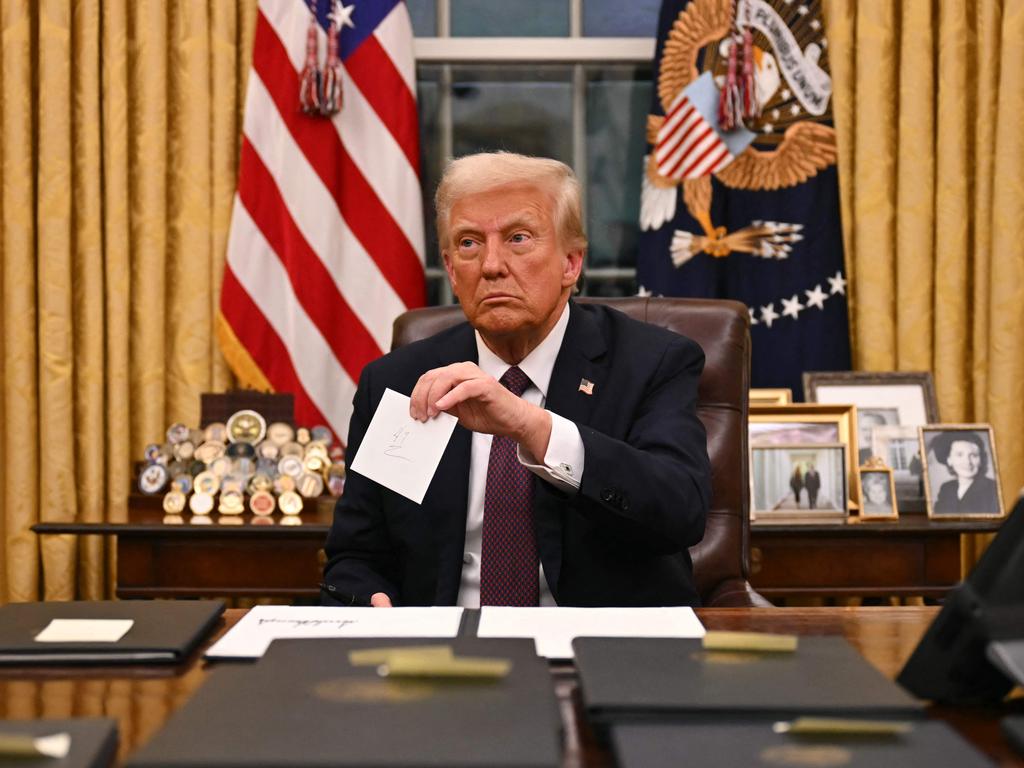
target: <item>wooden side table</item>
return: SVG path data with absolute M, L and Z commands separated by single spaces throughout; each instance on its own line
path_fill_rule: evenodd
M 960 539 L 962 534 L 993 533 L 998 530 L 1002 520 L 956 521 L 933 522 L 923 515 L 906 515 L 895 521 L 884 521 L 804 524 L 754 521 L 751 526 L 751 585 L 768 599 L 795 597 L 941 597 L 961 580 Z

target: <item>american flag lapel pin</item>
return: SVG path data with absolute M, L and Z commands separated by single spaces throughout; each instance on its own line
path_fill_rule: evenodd
M 592 395 L 594 391 L 594 383 L 586 378 L 582 378 L 579 387 L 579 391 L 587 395 Z

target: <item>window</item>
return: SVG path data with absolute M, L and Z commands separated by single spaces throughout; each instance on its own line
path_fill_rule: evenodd
M 644 131 L 652 94 L 651 70 L 659 0 L 518 0 L 514 4 L 495 0 L 408 0 L 416 35 L 424 207 L 426 213 L 428 299 L 434 305 L 453 301 L 438 252 L 431 199 L 446 158 L 476 151 L 501 149 L 554 157 L 571 165 L 581 180 L 589 246 L 584 294 L 606 296 L 636 294 L 635 272 L 640 188 L 645 146 Z

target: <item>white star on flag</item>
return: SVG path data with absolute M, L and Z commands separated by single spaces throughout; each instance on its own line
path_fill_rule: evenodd
M 774 302 L 773 302 L 761 307 L 761 321 L 769 328 L 771 328 L 774 321 L 779 317 L 778 313 L 774 310 Z
M 795 294 L 789 299 L 782 298 L 783 307 L 782 316 L 788 316 L 798 320 L 799 312 L 805 308 L 799 301 L 797 293 Z
M 817 284 L 812 291 L 804 290 L 807 297 L 806 308 L 815 307 L 823 310 L 824 306 L 824 302 L 829 296 L 823 292 L 820 284 Z
M 750 322 L 752 326 L 758 324 L 758 320 L 756 318 L 755 311 L 755 307 L 748 307 L 750 318 Z
M 355 7 L 353 4 L 346 7 L 340 0 L 336 0 L 332 10 L 328 15 L 329 20 L 340 30 L 344 25 L 354 29 L 356 25 L 352 22 L 351 17 Z
M 652 292 L 644 287 L 643 285 L 639 285 L 638 290 L 637 297 L 648 297 L 652 296 Z
M 837 271 L 836 276 L 827 278 L 830 284 L 830 294 L 838 294 L 845 295 L 845 287 L 847 282 L 843 276 L 841 271 Z

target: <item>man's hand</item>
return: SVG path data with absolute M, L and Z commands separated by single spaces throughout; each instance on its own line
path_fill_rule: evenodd
M 391 600 L 386 593 L 380 592 L 372 594 L 370 602 L 371 607 L 380 608 L 389 608 L 393 607 Z
M 532 456 L 542 459 L 546 453 L 551 430 L 551 417 L 545 410 L 514 395 L 495 379 L 487 375 L 474 363 L 462 362 L 431 370 L 421 376 L 411 395 L 410 416 L 422 422 L 444 411 L 456 416 L 462 426 L 476 432 L 509 437 L 519 443 Z

